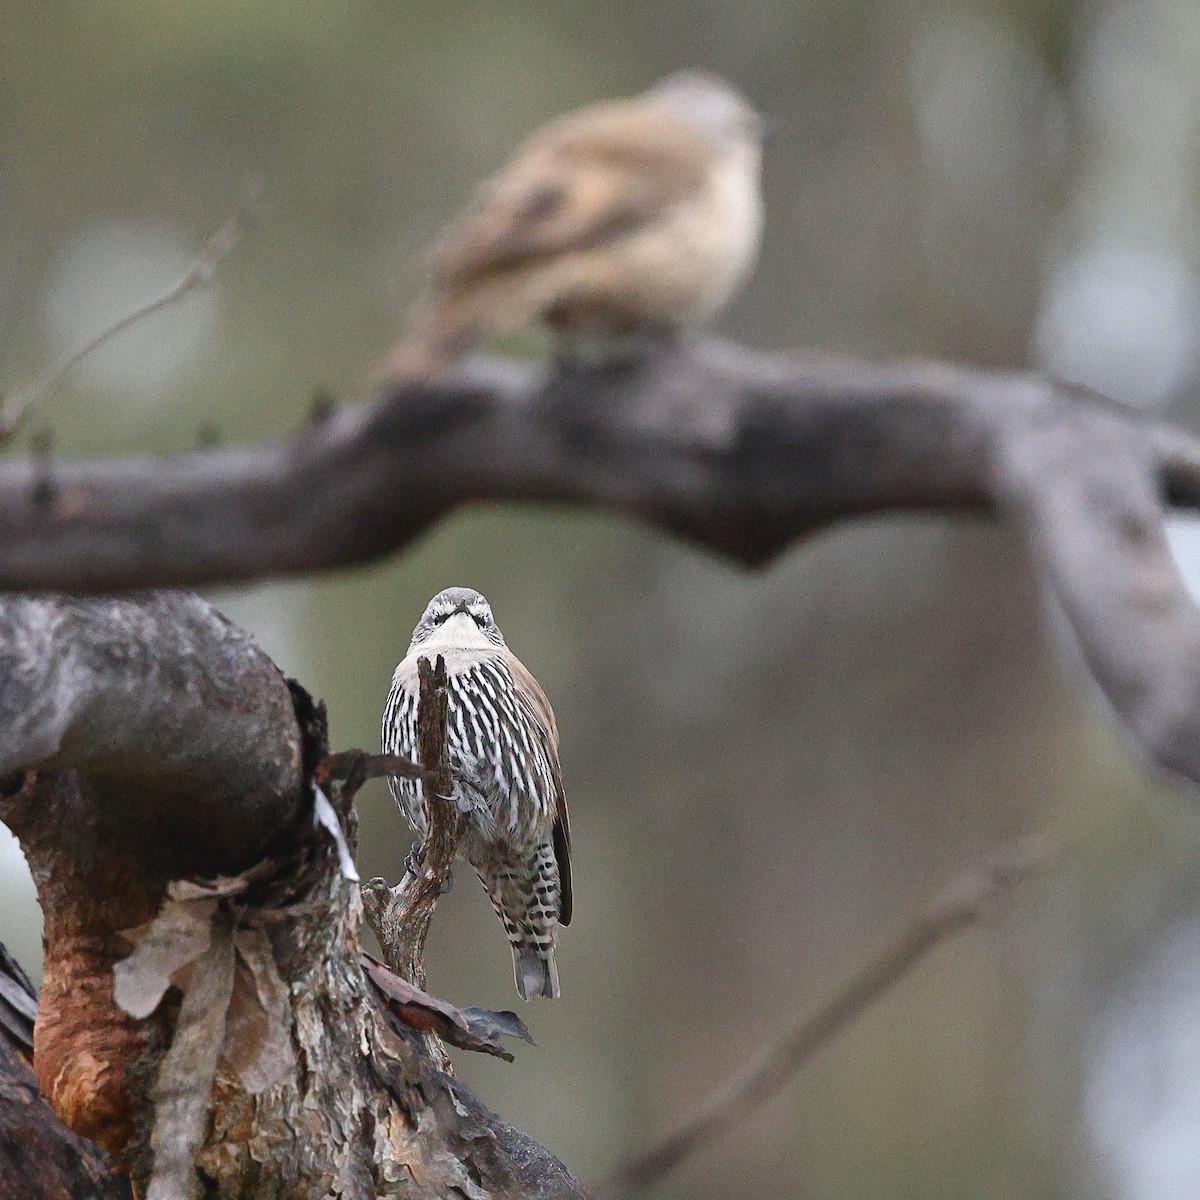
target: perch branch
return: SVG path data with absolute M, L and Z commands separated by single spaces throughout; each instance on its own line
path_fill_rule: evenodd
M 242 199 L 234 213 L 214 232 L 177 282 L 158 295 L 142 303 L 99 331 L 83 345 L 67 354 L 37 379 L 4 402 L 0 402 L 0 445 L 14 436 L 34 405 L 48 395 L 87 357 L 109 341 L 146 318 L 171 306 L 212 279 L 220 265 L 233 251 L 244 235 L 257 204 L 261 185 L 253 180 L 244 190 Z
M 408 871 L 401 883 L 390 889 L 383 879 L 373 879 L 364 889 L 364 911 L 380 943 L 384 961 L 391 970 L 423 991 L 426 987 L 424 951 L 433 913 L 449 882 L 461 832 L 462 819 L 452 798 L 452 784 L 447 747 L 448 694 L 445 661 L 439 654 L 434 665 L 425 657 L 418 659 L 419 691 L 417 726 L 420 765 L 425 774 L 422 785 L 429 829 L 413 864 L 416 869 Z M 431 1050 L 446 1069 L 450 1063 L 440 1042 L 431 1037 Z
M 604 1200 L 647 1188 L 658 1181 L 688 1156 L 717 1140 L 774 1097 L 799 1070 L 829 1045 L 936 947 L 995 911 L 1020 883 L 1043 870 L 1053 855 L 1050 847 L 1039 839 L 1019 845 L 1009 853 L 996 856 L 982 868 L 960 876 L 922 908 L 894 942 L 856 974 L 819 1009 L 806 1018 L 709 1097 L 696 1112 L 665 1137 L 618 1168 L 591 1193 L 595 1200 Z
M 1060 600 L 1093 676 L 1140 748 L 1163 770 L 1200 782 L 1200 618 L 1168 553 L 1163 524 L 1167 506 L 1200 508 L 1200 441 L 1143 414 L 1052 379 L 911 362 L 888 365 L 759 353 L 712 340 L 682 345 L 627 369 L 553 371 L 482 358 L 445 381 L 351 405 L 288 441 L 252 448 L 198 450 L 166 458 L 0 462 L 0 589 L 89 591 L 239 581 L 332 568 L 392 554 L 463 502 L 500 499 L 558 502 L 632 515 L 747 566 L 766 565 L 795 541 L 840 519 L 893 510 L 985 514 L 1007 519 L 1022 534 L 1050 592 Z

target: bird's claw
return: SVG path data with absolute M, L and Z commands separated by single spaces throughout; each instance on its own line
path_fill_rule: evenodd
M 423 843 L 413 843 L 410 848 L 404 860 L 404 866 L 408 874 L 416 878 L 421 876 L 423 869 Z M 441 895 L 447 894 L 452 890 L 454 883 L 453 871 L 449 871 L 439 890 Z
M 419 875 L 423 848 L 421 843 L 413 843 L 410 848 L 404 860 L 404 865 L 407 873 L 415 877 Z

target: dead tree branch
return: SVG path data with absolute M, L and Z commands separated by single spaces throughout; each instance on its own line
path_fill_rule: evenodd
M 777 1094 L 799 1070 L 830 1044 L 933 950 L 995 910 L 1020 883 L 1043 870 L 1051 856 L 1048 845 L 1032 840 L 953 881 L 914 917 L 900 935 L 817 1010 L 704 1101 L 700 1108 L 663 1139 L 618 1168 L 592 1194 L 597 1200 L 624 1195 L 652 1186 L 688 1156 L 718 1140 Z
M 365 914 L 380 943 L 384 961 L 393 972 L 422 990 L 426 989 L 425 946 L 437 902 L 447 888 L 462 829 L 462 819 L 452 799 L 452 782 L 447 745 L 448 690 L 444 658 L 439 654 L 434 665 L 424 656 L 418 660 L 419 690 L 417 721 L 419 763 L 425 774 L 421 784 L 428 816 L 428 833 L 413 867 L 399 884 L 390 888 L 382 878 L 373 879 L 363 890 Z M 430 1037 L 431 1052 L 443 1070 L 450 1072 L 450 1062 L 438 1038 Z
M 373 879 L 364 890 L 364 904 L 367 917 L 380 943 L 384 959 L 390 969 L 419 988 L 426 989 L 424 950 L 435 907 L 448 885 L 462 830 L 462 819 L 451 798 L 452 784 L 447 748 L 448 691 L 444 659 L 439 655 L 434 665 L 425 657 L 418 659 L 419 691 L 417 724 L 420 765 L 425 773 L 422 785 L 428 816 L 428 834 L 413 865 L 400 884 L 390 888 L 383 879 Z
M 158 1186 L 184 1187 L 190 1170 L 202 1171 L 213 1194 L 297 1199 L 336 1193 L 345 1197 L 576 1197 L 582 1189 L 556 1159 L 481 1107 L 466 1089 L 436 1071 L 418 1028 L 461 1026 L 462 1037 L 495 1046 L 495 1034 L 521 1034 L 472 1011 L 435 1005 L 419 993 L 391 995 L 367 978 L 360 963 L 358 886 L 345 877 L 335 842 L 314 819 L 313 771 L 325 753 L 323 715 L 247 638 L 194 596 L 170 592 L 122 601 L 0 598 L 0 817 L 17 834 L 32 867 L 46 928 L 45 986 L 36 1024 L 34 1072 L 64 1123 L 98 1142 L 126 1167 L 143 1196 L 158 1167 Z M 195 1155 L 178 1153 L 194 1137 Z
M 516 499 L 566 503 L 633 515 L 748 566 L 765 565 L 798 539 L 837 520 L 885 511 L 966 512 L 1003 517 L 1021 530 L 1049 591 L 1059 598 L 1095 679 L 1138 744 L 1162 769 L 1200 781 L 1200 619 L 1168 554 L 1163 524 L 1167 505 L 1200 507 L 1200 441 L 1100 396 L 1044 378 L 919 363 L 888 365 L 763 354 L 714 341 L 668 351 L 632 369 L 551 372 L 485 358 L 444 383 L 350 406 L 287 442 L 254 448 L 196 451 L 178 456 L 52 463 L 11 460 L 0 464 L 0 589 L 98 592 L 147 586 L 212 583 L 300 573 L 374 559 L 400 549 L 441 516 L 466 501 Z

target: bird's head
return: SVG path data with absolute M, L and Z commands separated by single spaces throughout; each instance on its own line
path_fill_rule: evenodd
M 473 589 L 453 587 L 439 592 L 429 603 L 413 632 L 410 648 L 443 646 L 462 649 L 485 648 L 504 645 L 504 639 L 495 622 L 490 605 L 483 595 Z
M 762 117 L 736 89 L 718 75 L 696 69 L 687 69 L 668 76 L 645 93 L 645 99 L 684 121 L 713 144 L 719 151 L 760 156 L 766 124 Z

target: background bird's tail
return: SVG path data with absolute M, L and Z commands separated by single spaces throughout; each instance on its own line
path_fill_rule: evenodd
M 447 307 L 426 301 L 419 304 L 410 317 L 404 332 L 388 353 L 373 369 L 372 376 L 376 381 L 396 384 L 429 382 L 441 375 L 475 344 L 481 333 L 473 316 L 461 308 Z

